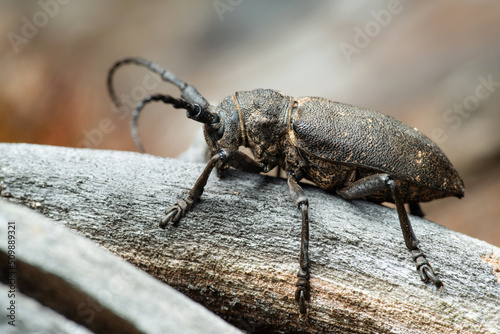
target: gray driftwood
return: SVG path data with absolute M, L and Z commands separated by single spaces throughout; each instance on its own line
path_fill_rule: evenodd
M 285 180 L 233 171 L 221 181 L 214 175 L 210 178 L 200 203 L 177 226 L 162 230 L 157 227 L 165 209 L 185 195 L 204 168 L 204 164 L 195 164 L 135 153 L 16 144 L 0 144 L 0 196 L 36 209 L 48 217 L 90 239 L 199 302 L 228 321 L 247 331 L 303 331 L 312 332 L 337 331 L 364 333 L 458 333 L 469 332 L 500 333 L 500 286 L 494 273 L 499 267 L 500 248 L 449 230 L 433 222 L 411 216 L 415 231 L 435 270 L 446 286 L 441 292 L 421 281 L 404 243 L 395 210 L 363 201 L 348 202 L 311 186 L 303 185 L 310 202 L 311 238 L 310 244 L 312 297 L 308 317 L 300 317 L 293 296 L 298 265 L 300 214 L 289 199 Z
M 16 317 L 12 323 L 14 327 L 3 319 L 0 325 L 0 333 L 88 333 L 87 328 L 97 333 L 240 333 L 240 331 L 225 322 L 214 314 L 167 285 L 163 284 L 145 273 L 88 240 L 26 208 L 0 200 L 0 235 L 8 235 L 8 222 L 13 222 L 15 237 L 15 259 L 15 271 L 6 286 L 1 286 L 2 297 L 7 297 L 7 290 L 12 289 L 15 294 Z M 3 273 L 8 272 L 7 265 L 8 250 L 7 243 L 3 242 L 0 245 L 0 267 Z M 11 284 L 17 286 L 13 290 Z

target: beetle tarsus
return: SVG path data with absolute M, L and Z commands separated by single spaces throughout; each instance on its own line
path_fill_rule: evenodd
M 165 229 L 167 226 L 169 222 L 174 222 L 174 224 L 178 224 L 177 223 L 180 219 L 180 212 L 179 208 L 175 207 L 172 207 L 168 212 L 167 210 L 166 216 L 160 221 L 159 226 L 160 228 Z
M 444 283 L 438 278 L 437 277 L 429 263 L 427 264 L 425 265 L 424 265 L 419 268 L 419 272 L 421 276 L 425 276 L 424 282 L 429 282 L 429 281 L 435 285 L 437 289 L 441 289 L 444 287 Z
M 307 312 L 306 301 L 310 301 L 310 291 L 309 274 L 304 273 L 300 269 L 298 276 L 299 278 L 296 283 L 297 288 L 295 294 L 295 299 L 299 304 L 299 310 L 301 314 L 305 314 Z
M 301 314 L 306 314 L 307 310 L 306 301 L 309 301 L 310 297 L 310 295 L 308 291 L 303 287 L 298 287 L 295 294 L 295 298 L 299 305 L 299 310 Z
M 160 222 L 159 226 L 165 229 L 169 222 L 173 222 L 174 226 L 178 225 L 180 220 L 192 207 L 195 201 L 188 195 L 187 197 L 179 201 L 166 211 L 166 217 Z
M 432 268 L 430 264 L 423 253 L 419 248 L 414 248 L 416 249 L 411 250 L 413 258 L 416 264 L 416 268 L 423 282 L 430 282 L 434 284 L 438 289 L 442 288 L 444 285 L 441 280 L 437 277 Z

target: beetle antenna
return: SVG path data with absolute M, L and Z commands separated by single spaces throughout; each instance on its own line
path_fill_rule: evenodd
M 107 81 L 107 85 L 109 93 L 112 99 L 119 108 L 122 104 L 118 98 L 112 84 L 113 75 L 118 68 L 126 64 L 133 64 L 147 68 L 160 76 L 162 80 L 174 84 L 181 92 L 182 98 L 192 104 L 197 104 L 204 108 L 208 108 L 209 104 L 205 98 L 192 86 L 187 84 L 181 80 L 171 72 L 162 68 L 162 67 L 157 64 L 142 58 L 126 58 L 115 63 L 109 71 Z
M 166 104 L 170 104 L 177 109 L 187 109 L 187 117 L 202 123 L 211 124 L 219 123 L 220 120 L 218 115 L 210 112 L 197 104 L 192 104 L 182 99 L 175 98 L 171 96 L 162 94 L 155 94 L 157 95 L 148 96 L 141 101 L 133 112 L 131 122 L 131 133 L 134 141 L 140 152 L 145 153 L 144 149 L 138 133 L 138 129 L 137 125 L 140 114 L 146 104 L 155 101 L 159 101 Z

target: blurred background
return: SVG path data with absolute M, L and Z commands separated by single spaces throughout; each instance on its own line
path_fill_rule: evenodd
M 449 198 L 422 205 L 427 218 L 452 229 L 500 246 L 500 3 L 492 0 L 472 1 L 326 1 L 202 0 L 192 1 L 72 1 L 62 0 L 16 1 L 3 0 L 0 4 L 0 126 L 0 141 L 119 150 L 136 150 L 129 132 L 130 112 L 113 108 L 105 86 L 107 72 L 114 62 L 128 56 L 141 56 L 157 62 L 197 88 L 211 102 L 216 104 L 235 91 L 259 88 L 273 88 L 292 96 L 318 96 L 381 111 L 414 126 L 437 143 L 448 156 L 463 178 L 466 186 L 466 196 L 461 200 Z M 199 124 L 185 118 L 184 112 L 157 104 L 150 105 L 141 117 L 139 129 L 147 152 L 160 156 L 175 157 L 185 150 L 198 133 Z M 172 86 L 158 83 L 145 69 L 129 66 L 121 69 L 115 77 L 116 88 L 127 104 L 134 105 L 146 95 L 156 92 L 179 94 Z

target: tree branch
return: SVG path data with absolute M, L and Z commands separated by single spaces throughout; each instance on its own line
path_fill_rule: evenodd
M 494 333 L 500 331 L 500 287 L 490 265 L 499 258 L 500 248 L 449 230 L 427 220 L 411 216 L 415 232 L 434 269 L 445 284 L 444 292 L 420 281 L 410 254 L 405 247 L 395 210 L 363 201 L 348 202 L 311 186 L 303 185 L 309 199 L 311 227 L 310 247 L 312 296 L 307 317 L 300 317 L 293 297 L 298 266 L 301 215 L 290 200 L 285 180 L 235 171 L 220 181 L 213 175 L 209 180 L 201 201 L 181 221 L 178 227 L 168 226 L 166 230 L 159 229 L 158 224 L 165 210 L 187 193 L 205 166 L 128 152 L 76 149 L 20 144 L 0 144 L 0 196 L 29 206 L 85 236 L 204 305 L 238 327 L 250 331 L 304 331 L 311 332 L 338 331 L 364 333 L 381 332 L 413 333 L 476 332 Z

